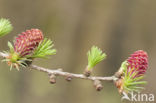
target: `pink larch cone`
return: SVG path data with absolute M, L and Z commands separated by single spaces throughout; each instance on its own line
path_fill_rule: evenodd
M 131 76 L 133 73 L 137 73 L 133 76 L 136 77 L 138 77 L 144 75 L 148 67 L 148 57 L 147 53 L 142 50 L 139 50 L 137 51 L 132 54 L 131 55 L 127 60 L 128 64 L 128 72 L 131 72 Z
M 27 55 L 31 55 L 35 49 L 43 39 L 43 35 L 42 31 L 41 31 L 38 29 L 33 29 L 29 30 L 26 30 L 26 32 L 22 32 L 16 39 L 14 43 L 14 51 L 19 54 L 20 57 L 23 57 Z

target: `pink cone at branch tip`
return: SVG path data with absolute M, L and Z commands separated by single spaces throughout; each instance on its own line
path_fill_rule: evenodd
M 19 54 L 20 57 L 26 56 L 27 55 L 32 54 L 35 49 L 43 39 L 43 35 L 42 31 L 41 31 L 38 29 L 33 29 L 29 30 L 25 30 L 27 31 L 21 33 L 16 39 L 14 43 L 14 51 Z
M 128 64 L 128 72 L 131 72 L 131 74 L 136 73 L 134 77 L 138 77 L 144 75 L 148 67 L 148 56 L 146 52 L 142 50 L 137 50 L 139 51 L 136 51 L 132 54 L 131 55 L 127 60 Z

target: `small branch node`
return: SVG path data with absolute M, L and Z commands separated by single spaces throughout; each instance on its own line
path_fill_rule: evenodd
M 95 87 L 97 91 L 101 91 L 103 88 L 102 84 L 100 80 L 95 80 L 94 83 L 94 87 Z
M 117 72 L 113 75 L 117 78 L 121 78 L 123 73 L 119 71 Z
M 49 81 L 51 84 L 55 84 L 56 82 L 56 75 L 54 74 L 48 74 L 50 79 Z
M 68 81 L 71 81 L 73 78 L 73 76 L 69 74 L 64 78 Z

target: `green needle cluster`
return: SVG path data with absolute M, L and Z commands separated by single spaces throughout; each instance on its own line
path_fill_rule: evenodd
M 88 69 L 91 69 L 97 64 L 106 58 L 106 54 L 104 53 L 101 52 L 103 51 L 99 50 L 101 49 L 95 46 L 93 46 L 90 51 L 89 50 L 87 54 L 88 56 Z
M 52 49 L 54 45 L 52 41 L 49 39 L 45 38 L 39 45 L 35 51 L 34 52 L 33 56 L 30 57 L 37 58 L 45 58 L 49 55 L 53 55 L 56 54 L 56 49 Z
M 12 25 L 8 19 L 1 18 L 0 21 L 0 37 L 5 35 L 11 32 L 13 28 Z

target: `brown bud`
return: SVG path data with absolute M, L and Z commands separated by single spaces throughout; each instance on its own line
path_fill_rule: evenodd
M 65 79 L 68 81 L 71 81 L 73 77 L 71 76 L 73 75 L 67 75 Z
M 49 78 L 50 78 L 49 82 L 52 84 L 55 84 L 56 82 L 56 76 L 53 74 L 49 74 Z
M 123 78 L 121 78 L 115 81 L 115 85 L 118 89 L 119 93 L 122 93 L 123 89 Z
M 103 88 L 102 83 L 101 85 L 101 81 L 97 80 L 95 80 L 94 83 L 94 87 L 95 87 L 97 91 L 101 91 Z
M 84 72 L 84 74 L 87 78 L 88 77 L 91 75 L 92 71 L 93 70 L 88 69 L 88 68 L 87 66 Z
M 121 77 L 123 73 L 121 71 L 117 71 L 119 72 L 116 72 L 114 76 L 118 78 L 122 78 Z

